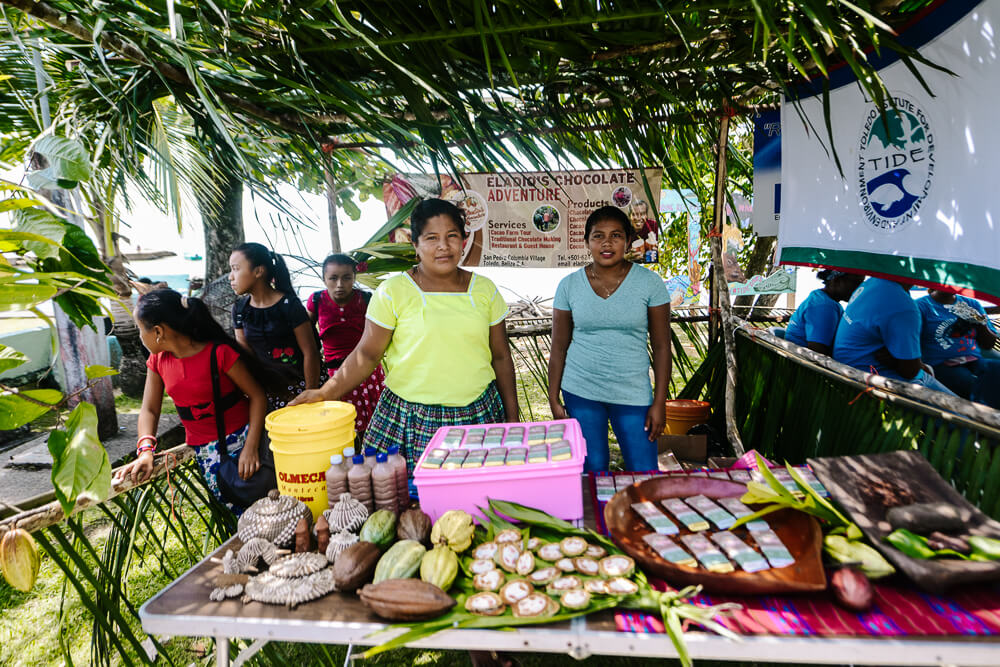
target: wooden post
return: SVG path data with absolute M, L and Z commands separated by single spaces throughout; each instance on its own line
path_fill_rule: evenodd
M 710 235 L 713 269 L 713 294 L 717 296 L 715 310 L 710 310 L 713 321 L 717 317 L 722 330 L 726 357 L 725 415 L 727 438 L 738 457 L 746 453 L 735 421 L 735 402 L 736 364 L 732 314 L 728 286 L 723 268 L 722 233 L 725 219 L 726 197 L 726 156 L 729 127 L 729 114 L 722 114 L 718 143 L 712 231 Z

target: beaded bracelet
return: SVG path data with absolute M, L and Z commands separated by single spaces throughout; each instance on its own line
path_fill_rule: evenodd
M 156 437 L 152 435 L 145 435 L 139 437 L 137 441 L 137 449 L 136 451 L 137 455 L 141 455 L 145 451 L 154 452 L 158 441 Z
M 155 446 L 151 445 L 143 445 L 138 447 L 136 451 L 137 456 L 138 456 L 147 451 L 151 453 L 155 453 Z

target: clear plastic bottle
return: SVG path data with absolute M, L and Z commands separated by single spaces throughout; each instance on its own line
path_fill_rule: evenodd
M 371 472 L 364 464 L 364 457 L 361 453 L 353 457 L 353 465 L 348 472 L 348 484 L 349 490 L 353 498 L 365 505 L 370 515 L 374 511 L 373 492 L 372 485 Z
M 375 506 L 379 510 L 383 509 L 398 513 L 396 478 L 395 469 L 388 461 L 388 453 L 377 453 L 376 458 L 376 464 L 372 471 L 372 484 Z
M 352 466 L 354 465 L 353 460 L 354 455 L 355 457 L 355 448 L 352 446 L 346 446 L 342 451 L 345 467 L 349 471 Z
M 401 513 L 408 508 L 410 499 L 409 493 L 407 467 L 405 459 L 399 452 L 399 447 L 395 445 L 388 447 L 388 461 L 392 466 L 394 470 L 397 489 L 398 512 Z
M 338 502 L 341 494 L 348 492 L 348 469 L 344 466 L 342 454 L 333 454 L 330 460 L 331 466 L 326 472 L 326 485 L 328 500 L 328 508 L 332 508 L 336 502 Z

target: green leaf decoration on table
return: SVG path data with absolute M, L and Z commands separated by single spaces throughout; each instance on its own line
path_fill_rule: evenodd
M 366 658 L 418 641 L 443 630 L 459 628 L 502 629 L 563 621 L 598 611 L 616 608 L 636 609 L 659 613 L 682 664 L 687 667 L 692 664 L 683 638 L 683 622 L 689 621 L 727 637 L 739 640 L 737 636 L 715 620 L 717 616 L 739 605 L 697 606 L 684 601 L 700 591 L 700 587 L 689 587 L 679 591 L 657 591 L 651 586 L 643 573 L 637 569 L 629 578 L 639 587 L 637 594 L 629 596 L 595 596 L 586 608 L 575 610 L 562 609 L 558 614 L 546 617 L 514 617 L 510 609 L 497 616 L 478 616 L 465 611 L 464 604 L 468 596 L 476 592 L 472 584 L 472 575 L 467 566 L 471 557 L 467 554 L 460 557 L 460 572 L 449 592 L 457 601 L 456 607 L 441 617 L 418 623 L 392 625 L 369 636 L 375 636 L 388 631 L 405 628 L 405 632 L 365 652 L 361 657 Z M 612 554 L 622 553 L 611 540 L 588 529 L 580 528 L 540 510 L 509 501 L 490 499 L 484 513 L 487 521 L 477 528 L 474 545 L 491 540 L 498 531 L 513 527 L 520 529 L 524 537 L 537 536 L 548 541 L 556 541 L 569 536 L 578 536 L 602 545 Z M 516 520 L 521 525 L 513 525 L 508 519 Z M 593 578 L 580 575 L 584 580 Z
M 56 390 L 48 389 L 33 389 L 35 390 L 11 391 L 0 393 L 0 430 L 7 430 L 18 428 L 56 408 L 63 397 L 62 393 Z
M 68 516 L 80 498 L 89 498 L 98 501 L 108 498 L 111 482 L 111 468 L 107 452 L 97 436 L 98 421 L 95 406 L 82 401 L 72 412 L 67 420 L 65 430 L 55 430 L 50 433 L 47 446 L 53 458 L 52 481 L 57 498 L 64 512 Z

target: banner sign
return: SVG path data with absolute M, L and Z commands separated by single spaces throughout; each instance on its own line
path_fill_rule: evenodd
M 825 127 L 821 95 L 812 89 L 799 101 L 806 125 L 788 100 L 782 104 L 782 196 L 779 247 L 781 263 L 849 269 L 929 286 L 950 286 L 970 296 L 1000 300 L 1000 200 L 997 196 L 997 175 L 1000 171 L 1000 133 L 995 110 L 1000 106 L 1000 72 L 994 27 L 1000 25 L 1000 3 L 953 0 L 940 4 L 900 36 L 902 42 L 945 71 L 913 63 L 933 94 L 929 93 L 893 52 L 885 51 L 876 65 L 892 97 L 892 107 L 881 112 L 843 68 L 831 73 L 830 114 L 834 147 L 844 173 L 838 169 Z
M 751 221 L 754 232 L 759 236 L 777 236 L 780 214 L 781 160 L 781 129 L 780 110 L 762 112 L 754 118 L 753 179 L 754 200 Z
M 462 174 L 460 185 L 449 176 L 427 177 L 399 175 L 383 187 L 387 212 L 391 218 L 413 196 L 434 196 L 453 201 L 466 212 L 469 235 L 463 251 L 463 266 L 554 267 L 579 267 L 592 260 L 583 238 L 586 219 L 597 207 L 615 205 L 627 214 L 638 236 L 626 256 L 634 261 L 655 263 L 658 259 L 656 208 L 649 206 L 642 174 L 639 169 L 506 173 L 476 173 Z M 654 202 L 659 200 L 662 169 L 646 169 L 645 174 Z M 389 232 L 390 240 L 401 241 L 404 233 Z

